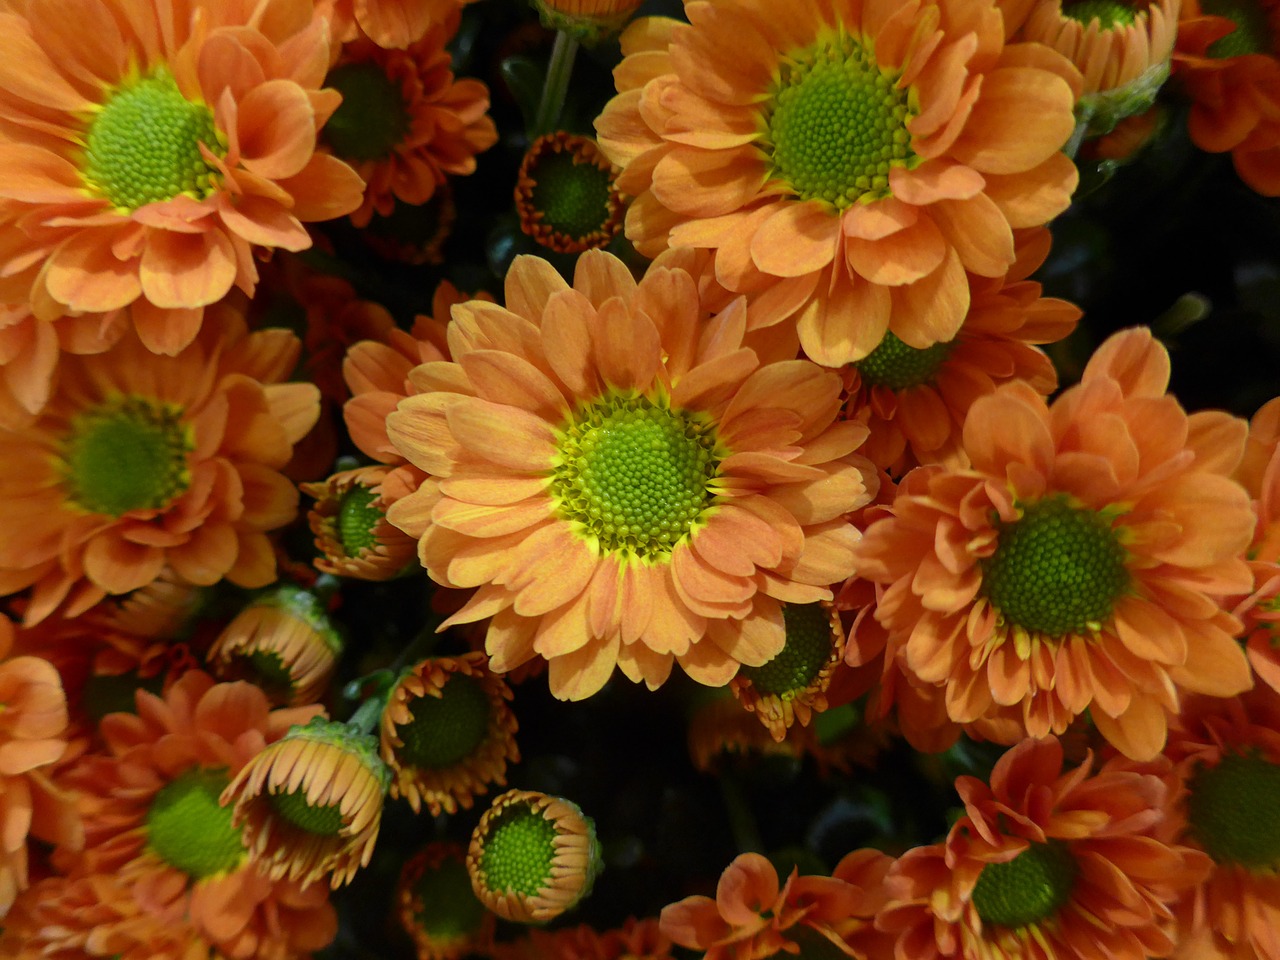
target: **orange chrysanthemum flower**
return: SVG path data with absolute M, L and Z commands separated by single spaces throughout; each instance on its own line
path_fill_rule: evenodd
M 0 919 L 6 915 L 19 892 L 28 888 L 28 840 L 29 834 L 47 842 L 77 845 L 82 841 L 76 815 L 49 779 L 51 768 L 67 753 L 68 719 L 67 702 L 58 672 L 50 662 L 37 656 L 10 656 L 15 629 L 7 617 L 0 616 L 0 695 Z
M 9 462 L 0 514 L 0 594 L 32 588 L 25 619 L 35 623 L 60 606 L 69 617 L 82 613 L 105 596 L 143 588 L 169 568 L 187 582 L 208 585 L 225 578 L 243 587 L 263 586 L 274 578 L 276 561 L 267 533 L 293 519 L 299 498 L 295 486 L 279 472 L 318 414 L 318 393 L 314 385 L 281 383 L 292 371 L 300 347 L 292 333 L 278 329 L 247 333 L 241 314 L 224 303 L 199 338 L 172 357 L 151 355 L 133 334 L 100 355 L 64 358 L 65 375 L 59 390 L 30 428 L 0 432 Z
M 165 918 L 146 911 L 135 899 L 126 881 L 112 874 L 95 874 L 72 878 L 57 876 L 43 879 L 18 898 L 0 933 L 0 956 L 8 960 L 180 960 L 209 960 L 209 947 L 190 922 L 179 918 Z
M 455 79 L 446 45 L 458 29 L 459 18 L 456 12 L 445 21 L 432 24 L 425 34 L 402 50 L 384 48 L 365 38 L 347 43 L 326 81 L 344 97 L 322 135 L 336 155 L 349 162 L 367 183 L 363 203 L 350 215 L 355 226 L 366 227 L 374 213 L 390 216 L 397 200 L 417 206 L 428 202 L 447 175 L 470 175 L 476 168 L 475 156 L 497 142 L 496 125 L 488 115 L 489 95 L 487 87 L 477 79 Z
M 740 299 L 708 319 L 689 274 L 656 264 L 638 284 L 618 258 L 590 250 L 579 258 L 573 289 L 542 259 L 519 257 L 506 277 L 506 309 L 477 301 L 456 307 L 449 337 L 454 363 L 423 364 L 410 375 L 419 393 L 402 401 L 386 423 L 392 441 L 429 479 L 389 509 L 389 520 L 420 539 L 419 558 L 435 581 L 449 587 L 480 588 L 445 625 L 491 617 L 486 647 L 494 670 L 503 673 L 539 655 L 548 660 L 551 690 L 559 698 L 580 699 L 598 692 L 618 665 L 629 678 L 655 688 L 665 681 L 675 660 L 699 682 L 723 686 L 744 663 L 759 666 L 779 652 L 784 640 L 781 603 L 831 599 L 828 585 L 848 575 L 857 532 L 843 517 L 868 499 L 876 481 L 868 461 L 853 453 L 866 435 L 859 424 L 838 421 L 840 377 L 801 360 L 764 364 L 742 343 L 749 317 Z
M 191 670 L 161 697 L 139 692 L 136 713 L 114 713 L 103 719 L 100 728 L 107 753 L 81 757 L 64 778 L 81 792 L 87 848 L 64 865 L 75 875 L 111 874 L 125 882 L 129 893 L 144 911 L 166 921 L 188 923 L 207 947 L 232 960 L 281 960 L 326 946 L 336 932 L 336 917 L 323 886 L 304 891 L 294 882 L 268 880 L 251 860 L 229 808 L 219 807 L 219 796 L 230 781 L 266 745 L 281 738 L 291 724 L 304 722 L 320 710 L 316 706 L 272 711 L 263 693 L 248 683 L 217 684 L 207 674 Z
M 1255 525 L 1246 491 L 1229 478 L 1243 450 L 1245 423 L 1216 411 L 1187 415 L 1167 390 L 1169 357 L 1144 328 L 1110 337 L 1089 361 L 1081 384 L 1063 393 L 1050 408 L 1033 389 L 1012 383 L 975 402 L 964 425 L 963 440 L 972 468 L 920 467 L 902 480 L 890 516 L 871 524 L 859 549 L 859 574 L 887 586 L 875 613 L 899 645 L 899 662 L 919 680 L 944 689 L 949 716 L 1002 743 L 1062 731 L 1086 709 L 1105 738 L 1133 758 L 1151 758 L 1164 744 L 1167 715 L 1178 709 L 1178 689 L 1230 697 L 1251 685 L 1248 663 L 1234 638 L 1240 622 L 1220 608 L 1219 598 L 1248 591 L 1252 576 L 1242 557 Z
M 317 500 L 307 514 L 318 554 L 313 563 L 322 573 L 371 581 L 390 580 L 415 566 L 416 541 L 386 521 L 386 511 L 390 504 L 415 489 L 418 481 L 415 472 L 405 468 L 391 469 L 380 464 L 337 473 L 323 482 L 299 485 L 302 492 Z
M 952 827 L 944 843 L 909 850 L 893 865 L 886 883 L 889 902 L 875 922 L 880 929 L 896 935 L 896 956 L 924 960 L 1048 960 L 1083 957 L 1135 960 L 1169 956 L 1175 946 L 1172 908 L 1178 897 L 1202 880 L 1210 867 L 1206 855 L 1176 842 L 1176 825 L 1170 813 L 1173 796 L 1159 776 L 1143 772 L 1121 758 L 1093 773 L 1091 758 L 1064 773 L 1062 745 L 1053 739 L 1025 741 L 1005 754 L 992 770 L 990 786 L 970 776 L 956 781 L 966 812 Z
M 380 750 L 393 775 L 390 790 L 392 797 L 405 796 L 416 813 L 424 804 L 433 816 L 473 806 L 475 796 L 487 791 L 491 783 L 505 787 L 507 763 L 520 761 L 515 738 L 517 720 L 508 703 L 513 695 L 504 680 L 488 671 L 486 655 L 477 651 L 460 656 L 423 660 L 403 674 L 393 688 L 380 724 Z
M 413 369 L 421 364 L 450 359 L 446 330 L 450 310 L 455 305 L 471 299 L 447 281 L 442 281 L 433 293 L 432 315 L 417 315 L 411 331 L 389 330 L 384 341 L 362 341 L 350 347 L 343 365 L 343 373 L 351 395 L 343 410 L 344 419 L 353 443 L 366 455 L 382 463 L 396 466 L 406 464 L 407 460 L 387 436 L 386 419 L 401 400 L 418 392 L 408 376 Z M 486 293 L 477 293 L 475 299 L 492 300 Z
M 344 43 L 355 40 L 363 34 L 379 46 L 387 48 L 403 48 L 420 39 L 431 26 L 444 21 L 462 5 L 461 0 L 316 0 L 316 7 L 330 20 L 334 38 Z
M 524 923 L 542 923 L 560 916 L 588 896 L 603 864 L 593 821 L 573 802 L 533 791 L 511 790 L 495 798 L 473 831 L 465 860 L 475 894 L 489 910 L 505 920 Z
M 777 872 L 769 860 L 757 853 L 740 854 L 721 875 L 714 900 L 697 894 L 663 908 L 660 919 L 661 931 L 679 946 L 704 952 L 705 960 L 751 960 L 777 955 L 886 956 L 887 939 L 873 928 L 874 916 L 885 904 L 883 885 L 892 858 L 873 850 L 857 850 L 845 856 L 829 876 L 801 876 L 795 868 L 781 887 Z
M 629 918 L 622 927 L 601 931 L 587 924 L 551 931 L 531 929 L 526 936 L 511 942 L 494 944 L 489 953 L 496 960 L 672 960 L 672 943 L 662 931 L 656 918 Z
M 900 476 L 914 465 L 930 463 L 962 464 L 961 428 L 968 410 L 977 398 L 991 393 L 1000 383 L 1022 381 L 1046 397 L 1057 387 L 1057 377 L 1049 358 L 1032 344 L 1054 343 L 1071 333 L 1081 312 L 1063 300 L 1041 297 L 1041 284 L 1027 279 L 1049 253 L 1049 231 L 1039 230 L 1018 237 L 1018 260 L 1007 275 L 995 279 L 970 275 L 970 307 L 957 336 L 921 350 L 912 347 L 890 332 L 870 354 L 845 369 L 848 398 L 845 413 L 850 419 L 865 419 L 871 432 L 862 452 L 879 467 Z
M 1190 698 L 1171 727 L 1166 754 L 1177 768 L 1167 779 L 1179 798 L 1175 819 L 1185 842 L 1208 852 L 1214 865 L 1207 879 L 1185 894 L 1178 908 L 1178 960 L 1280 960 L 1280 929 L 1274 919 L 1280 915 L 1280 818 L 1275 801 L 1280 785 L 1280 700 L 1269 687 L 1261 687 L 1256 691 L 1236 699 Z
M 767 0 L 686 0 L 687 24 L 651 17 L 633 23 L 622 36 L 625 58 L 615 71 L 619 92 L 595 124 L 602 148 L 623 169 L 618 186 L 634 199 L 627 214 L 626 235 L 648 256 L 674 244 L 711 249 L 716 279 L 730 290 L 755 297 L 755 326 L 796 316 L 803 350 L 817 362 L 834 367 L 863 358 L 879 344 L 887 331 L 918 350 L 955 337 L 970 304 L 966 271 L 986 277 L 1001 277 L 1015 260 L 1012 228 L 1041 226 L 1066 209 L 1076 182 L 1075 168 L 1060 149 L 1072 133 L 1080 77 L 1067 60 L 1038 44 L 1006 43 L 1006 26 L 994 0 L 806 0 L 780 8 Z
M 193 341 L 206 309 L 236 286 L 251 295 L 257 282 L 254 251 L 273 248 L 301 251 L 312 243 L 303 223 L 347 214 L 358 206 L 362 183 L 351 167 L 316 149 L 318 131 L 340 100 L 336 91 L 320 89 L 330 56 L 326 26 L 309 0 L 162 0 L 149 7 L 125 0 L 85 0 L 70 18 L 60 0 L 34 0 L 0 15 L 0 63 L 11 65 L 0 76 L 0 170 L 0 197 L 11 201 L 26 241 L 4 259 L 4 272 L 33 272 L 28 300 L 42 319 L 54 320 L 64 312 L 107 313 L 132 303 L 132 322 L 147 349 L 173 355 Z
M 377 755 L 377 739 L 361 734 L 347 724 L 329 722 L 317 717 L 307 724 L 292 727 L 283 738 L 269 745 L 244 766 L 220 795 L 223 806 L 233 806 L 232 824 L 243 828 L 244 842 L 263 873 L 274 879 L 300 880 L 305 888 L 328 873 L 333 889 L 349 882 L 370 859 L 378 834 L 389 772 Z
M 405 860 L 396 887 L 397 913 L 401 926 L 414 942 L 419 960 L 456 960 L 475 953 L 488 953 L 496 921 L 496 915 L 487 910 L 474 893 L 465 863 L 466 850 L 461 844 L 449 842 L 432 842 Z
M 1192 101 L 1188 128 L 1195 145 L 1214 154 L 1230 151 L 1236 172 L 1252 189 L 1266 196 L 1280 196 L 1280 45 L 1280 2 L 1276 0 L 1242 0 L 1228 3 L 1221 0 L 1184 0 L 1173 61 L 1174 75 Z

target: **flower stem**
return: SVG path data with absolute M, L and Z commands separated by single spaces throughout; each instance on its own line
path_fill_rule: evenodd
M 530 140 L 552 131 L 560 120 L 575 59 L 579 44 L 578 40 L 562 30 L 557 32 L 547 71 L 541 98 L 530 134 Z
M 367 699 L 346 722 L 347 727 L 356 733 L 363 735 L 370 735 L 377 726 L 388 700 L 389 688 Z

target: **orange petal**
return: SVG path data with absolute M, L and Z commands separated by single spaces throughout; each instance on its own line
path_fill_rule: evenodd
M 226 295 L 237 276 L 236 258 L 231 240 L 221 231 L 213 230 L 197 234 L 183 234 L 164 231 L 149 231 L 139 266 L 139 276 L 143 293 L 155 306 L 171 308 L 187 308 L 212 303 Z
M 242 163 L 248 170 L 264 178 L 274 180 L 286 179 L 301 172 L 314 152 L 316 141 L 316 127 L 312 107 L 305 90 L 292 80 L 273 79 L 255 87 L 239 100 L 238 127 Z
M 1012 67 L 995 69 L 984 77 L 980 96 L 962 132 L 950 149 L 952 156 L 982 173 L 1011 174 L 1029 170 L 1044 162 L 1064 145 L 1074 129 L 1074 97 L 1070 86 L 1061 77 L 1039 69 Z
M 854 237 L 846 238 L 845 249 L 849 266 L 862 277 L 872 282 L 887 286 L 898 286 L 915 282 L 938 269 L 951 251 L 941 232 L 929 217 L 918 217 L 913 224 L 877 240 L 865 240 Z
M 654 198 L 666 208 L 685 217 L 715 217 L 733 212 L 757 197 L 767 178 L 767 170 L 759 152 L 753 145 L 729 150 L 708 150 L 679 146 L 669 151 L 655 166 L 651 191 Z
M 603 687 L 612 674 L 617 662 L 619 638 L 615 635 L 606 639 L 593 639 L 582 648 L 564 656 L 557 656 L 550 660 L 548 675 L 549 686 L 553 695 L 562 700 L 581 700 L 593 695 Z
M 816 201 L 782 204 L 756 231 L 750 246 L 752 259 L 758 269 L 767 274 L 782 277 L 798 277 L 821 270 L 832 262 L 837 252 L 841 226 L 841 219 Z
M 466 450 L 497 464 L 528 473 L 550 470 L 554 446 L 554 434 L 546 420 L 526 411 L 476 398 L 461 398 L 447 408 L 446 418 L 453 435 Z

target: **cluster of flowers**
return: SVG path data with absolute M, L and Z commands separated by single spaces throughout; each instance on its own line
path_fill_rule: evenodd
M 510 190 L 521 242 L 489 257 L 494 295 L 439 284 L 429 313 L 402 317 L 364 295 L 346 243 L 390 269 L 445 264 L 448 232 L 470 213 L 454 194 L 500 137 L 486 84 L 454 75 L 469 13 L 462 0 L 78 0 L 0 0 L 0 851 L 0 958 L 288 958 L 323 952 L 340 934 L 333 896 L 372 862 L 387 795 L 442 823 L 470 809 L 520 762 L 512 685 L 542 683 L 557 700 L 583 701 L 624 679 L 656 691 L 679 673 L 716 693 L 689 722 L 693 765 L 712 771 L 725 753 L 803 755 L 837 777 L 896 739 L 927 755 L 970 741 L 1008 747 L 988 776 L 955 780 L 961 810 L 939 842 L 903 850 L 854 849 L 826 873 L 783 869 L 753 849 L 723 868 L 715 897 L 659 890 L 665 908 L 611 929 L 553 924 L 591 892 L 604 857 L 596 825 L 571 799 L 520 788 L 493 797 L 464 842 L 451 832 L 400 860 L 394 912 L 416 956 L 660 960 L 683 948 L 719 958 L 1280 958 L 1280 397 L 1246 420 L 1221 411 L 1188 412 L 1169 391 L 1171 358 L 1148 328 L 1123 329 L 1099 345 L 1067 390 L 1043 349 L 1074 332 L 1082 312 L 1034 280 L 1086 166 L 1112 174 L 1167 127 L 1175 87 L 1197 147 L 1230 156 L 1238 178 L 1264 197 L 1280 196 L 1280 1 L 1238 0 L 685 0 L 682 17 L 640 17 L 622 0 L 540 0 L 528 45 L 555 36 L 545 71 L 514 55 L 503 66 L 525 125 Z M 343 638 L 344 605 L 360 582 L 418 599 L 419 630 L 391 654 Z M 613 86 L 585 135 L 561 128 L 579 46 L 605 50 L 621 30 Z M 835 743 L 818 735 L 815 717 L 857 703 L 859 724 Z

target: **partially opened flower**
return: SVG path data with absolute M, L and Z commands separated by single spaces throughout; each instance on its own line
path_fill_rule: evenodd
M 1171 815 L 1174 796 L 1162 779 L 1120 758 L 1094 772 L 1091 760 L 1064 771 L 1062 744 L 1049 740 L 1027 740 L 1005 754 L 995 766 L 988 785 L 970 776 L 956 780 L 966 812 L 952 827 L 943 843 L 911 849 L 894 863 L 886 883 L 889 902 L 876 919 L 877 927 L 896 936 L 896 955 L 921 960 L 1043 960 L 1056 957 L 1106 957 L 1110 960 L 1137 960 L 1170 956 L 1175 949 L 1173 905 L 1207 875 L 1208 857 L 1177 842 L 1177 825 Z
M 428 478 L 387 512 L 393 523 L 420 539 L 419 558 L 437 584 L 479 590 L 445 625 L 491 618 L 486 646 L 493 670 L 504 673 L 539 655 L 548 660 L 551 690 L 562 699 L 582 699 L 600 690 L 616 668 L 653 689 L 666 681 L 674 662 L 703 684 L 724 685 L 743 663 L 759 666 L 783 647 L 782 603 L 830 599 L 829 585 L 852 573 L 852 546 L 859 534 L 844 516 L 869 498 L 877 482 L 869 463 L 854 452 L 866 435 L 862 425 L 838 421 L 840 377 L 800 359 L 765 364 L 743 341 L 749 316 L 740 298 L 711 318 L 700 305 L 694 281 L 683 269 L 653 266 L 638 283 L 620 260 L 597 250 L 580 256 L 572 289 L 544 260 L 520 257 L 506 276 L 506 309 L 478 301 L 456 307 L 449 333 L 453 363 L 425 363 L 408 375 L 415 389 L 386 420 L 389 438 Z
M 359 206 L 362 181 L 348 165 L 316 149 L 318 131 L 340 100 L 337 92 L 321 89 L 330 53 L 326 25 L 309 0 L 198 0 L 141 6 L 128 0 L 86 0 L 71 18 L 59 0 L 34 0 L 0 14 L 0 61 L 22 71 L 0 82 L 0 121 L 6 140 L 0 147 L 0 197 L 12 202 L 26 243 L 5 256 L 4 271 L 32 273 L 28 302 L 43 320 L 77 312 L 106 314 L 132 304 L 132 322 L 147 349 L 172 355 L 191 343 L 208 308 L 235 287 L 251 295 L 257 283 L 254 253 L 273 248 L 301 251 L 312 243 L 303 222 L 339 217 Z
M 530 146 L 520 165 L 515 190 L 516 211 L 523 231 L 543 246 L 557 252 L 574 253 L 606 246 L 621 229 L 624 206 L 623 196 L 616 186 L 616 171 L 592 139 L 560 131 L 538 137 Z
M 27 428 L 0 433 L 10 464 L 0 505 L 0 527 L 9 533 L 0 544 L 0 594 L 31 588 L 25 619 L 33 623 L 59 608 L 68 615 L 80 614 L 106 596 L 137 590 L 163 575 L 206 586 L 225 578 L 244 588 L 263 586 L 275 577 L 276 559 L 267 533 L 293 520 L 299 498 L 295 487 L 280 471 L 318 415 L 318 393 L 312 384 L 280 382 L 291 374 L 300 347 L 293 334 L 277 328 L 248 333 L 241 313 L 226 302 L 213 309 L 218 323 L 207 325 L 198 338 L 172 356 L 153 356 L 132 333 L 103 354 L 64 357 L 61 385 L 40 416 Z
M 573 908 L 588 895 L 603 864 L 593 822 L 571 801 L 532 791 L 512 790 L 497 797 L 482 816 L 472 834 L 466 861 L 475 894 L 489 910 L 506 920 L 527 923 L 546 922 Z
M 416 487 L 416 480 L 403 469 L 395 470 L 379 465 L 338 472 L 322 482 L 301 484 L 299 489 L 317 500 L 307 515 L 319 554 L 313 562 L 322 573 L 373 581 L 392 579 L 415 565 L 416 542 L 386 520 L 386 511 L 390 504 Z
M 326 608 L 326 600 L 316 593 L 288 583 L 271 588 L 251 600 L 222 630 L 206 656 L 211 667 L 222 678 L 251 680 L 277 705 L 296 705 L 312 703 L 322 699 L 343 648 L 343 641 Z
M 1179 960 L 1275 960 L 1280 957 L 1277 929 L 1271 918 L 1280 910 L 1280 819 L 1274 799 L 1280 787 L 1280 700 L 1269 687 L 1263 687 L 1236 699 L 1190 698 L 1172 725 L 1166 753 L 1176 767 L 1166 778 L 1179 800 L 1175 818 L 1184 842 L 1208 852 L 1214 864 L 1208 878 L 1185 896 L 1178 909 Z
M 744 666 L 730 683 L 731 688 L 746 709 L 755 713 L 776 740 L 782 740 L 787 729 L 797 721 L 807 726 L 813 713 L 827 709 L 827 692 L 836 671 L 844 663 L 845 631 L 838 612 L 828 602 L 809 604 L 783 604 L 785 642 L 782 651 L 761 666 Z
M 1221 598 L 1247 591 L 1253 579 L 1242 556 L 1255 527 L 1248 494 L 1229 477 L 1242 454 L 1245 423 L 1218 411 L 1187 414 L 1166 391 L 1169 374 L 1168 354 L 1141 328 L 1108 338 L 1091 359 L 1080 382 L 1049 405 L 1031 389 L 1012 383 L 973 403 L 962 435 L 971 468 L 920 467 L 902 480 L 889 515 L 869 525 L 860 549 L 860 575 L 887 586 L 875 612 L 898 646 L 898 662 L 917 679 L 943 689 L 949 716 L 1002 743 L 1064 731 L 1086 708 L 1102 735 L 1131 758 L 1149 758 L 1161 751 L 1168 715 L 1177 711 L 1179 690 L 1231 697 L 1252 685 L 1248 664 L 1235 638 L 1240 623 L 1220 607 Z
M 419 205 L 430 200 L 447 175 L 466 175 L 475 171 L 475 155 L 491 147 L 497 140 L 496 125 L 488 115 L 489 95 L 484 83 L 471 78 L 455 79 L 446 45 L 456 32 L 459 20 L 456 12 L 443 21 L 432 23 L 423 35 L 403 49 L 386 49 L 363 37 L 344 45 L 339 59 L 325 80 L 344 97 L 322 135 L 335 154 L 351 164 L 367 183 L 362 204 L 350 217 L 356 226 L 366 226 L 374 213 L 389 216 L 397 202 Z
M 1023 19 L 1010 12 L 1013 2 L 1002 2 L 1008 20 L 1019 21 L 1014 35 L 1019 39 L 1042 43 L 1063 54 L 1082 72 L 1083 86 L 1077 112 L 1084 136 L 1097 136 L 1111 131 L 1120 120 L 1150 110 L 1170 71 L 1170 59 L 1178 29 L 1181 0 L 1034 0 Z
M 1187 124 L 1192 140 L 1200 149 L 1215 153 L 1230 152 L 1236 172 L 1252 189 L 1266 196 L 1280 196 L 1280 45 L 1280 3 L 1275 0 L 1242 0 L 1236 3 L 1219 0 L 1184 0 L 1173 61 L 1175 76 L 1192 102 Z
M 219 796 L 231 780 L 266 744 L 278 740 L 292 724 L 304 721 L 318 712 L 317 706 L 273 711 L 261 691 L 247 683 L 216 684 L 207 674 L 190 670 L 161 697 L 139 692 L 136 713 L 114 713 L 99 725 L 106 752 L 80 758 L 63 776 L 80 794 L 86 833 L 86 849 L 62 861 L 74 875 L 110 874 L 124 882 L 129 896 L 153 916 L 189 921 L 193 937 L 226 958 L 283 958 L 327 946 L 337 929 L 336 916 L 323 886 L 302 891 L 297 883 L 263 877 L 246 850 L 230 809 L 219 805 Z
M 1050 251 L 1048 230 L 1018 232 L 1018 260 L 1006 275 L 994 279 L 970 275 L 970 307 L 955 338 L 921 349 L 913 348 L 889 331 L 869 355 L 844 368 L 847 393 L 845 415 L 851 419 L 865 419 L 871 433 L 861 451 L 879 467 L 900 476 L 919 463 L 962 463 L 961 427 L 972 403 L 1004 382 L 1022 381 L 1046 397 L 1057 387 L 1057 377 L 1049 358 L 1035 345 L 1060 341 L 1073 330 L 1081 311 L 1065 301 L 1041 296 L 1041 284 L 1027 279 Z
M 476 652 L 456 657 L 441 657 L 421 661 L 403 674 L 393 688 L 381 721 L 381 753 L 392 772 L 391 796 L 405 796 L 416 813 L 424 804 L 432 815 L 471 807 L 476 796 L 488 790 L 490 784 L 505 785 L 507 763 L 520 761 L 515 736 L 518 722 L 508 703 L 513 695 L 504 680 L 488 671 L 486 655 Z
M 884 904 L 883 882 L 892 858 L 874 850 L 859 850 L 844 856 L 830 876 L 802 875 L 794 868 L 783 885 L 770 861 L 756 852 L 739 855 L 721 875 L 714 900 L 697 894 L 663 908 L 660 922 L 663 933 L 680 946 L 702 952 L 706 960 L 729 960 L 775 956 L 881 956 L 890 943 L 872 926 L 876 913 Z
M 454 960 L 472 954 L 486 951 L 493 933 L 496 918 L 475 895 L 465 863 L 466 850 L 460 843 L 432 842 L 405 860 L 396 887 L 397 915 L 402 927 L 414 942 L 419 960 Z
M 917 350 L 955 337 L 970 302 L 966 273 L 1000 277 L 1014 261 L 1013 228 L 1041 226 L 1067 208 L 1077 174 L 1061 149 L 1072 132 L 1080 75 L 1064 58 L 1040 45 L 1010 42 L 995 0 L 849 0 L 789 5 L 783 18 L 769 0 L 688 0 L 685 11 L 690 23 L 644 17 L 622 35 L 624 59 L 614 72 L 619 92 L 595 123 L 601 147 L 621 169 L 619 188 L 633 197 L 625 233 L 649 257 L 670 245 L 712 250 L 714 276 L 730 290 L 754 297 L 756 326 L 794 317 L 805 353 L 820 364 L 838 366 L 863 358 L 890 332 Z
M 333 889 L 349 882 L 370 859 L 377 838 L 389 773 L 377 754 L 377 740 L 346 725 L 317 717 L 307 724 L 292 727 L 284 737 L 263 749 L 238 772 L 220 796 L 223 805 L 233 805 L 232 825 L 243 828 L 244 843 L 264 874 L 273 879 L 288 878 L 308 886 L 328 874 Z

